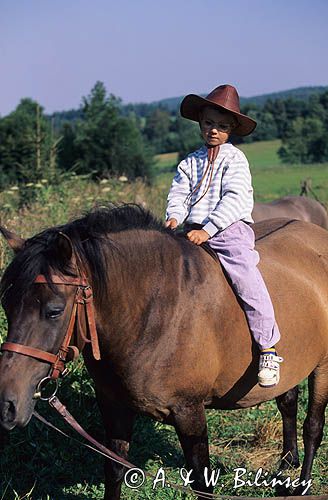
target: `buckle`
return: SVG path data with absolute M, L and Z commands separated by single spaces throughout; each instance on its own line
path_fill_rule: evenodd
M 83 293 L 83 298 L 85 302 L 89 302 L 93 297 L 93 293 L 92 289 L 90 285 L 86 285 L 88 286 L 83 287 L 82 291 Z
M 33 399 L 39 399 L 43 401 L 48 401 L 55 396 L 58 390 L 58 379 L 54 379 L 50 376 L 48 376 L 41 379 L 36 388 L 36 391 L 33 396 Z M 49 395 L 45 394 L 44 395 L 42 394 L 49 383 L 50 381 L 54 382 L 55 386 L 52 390 Z

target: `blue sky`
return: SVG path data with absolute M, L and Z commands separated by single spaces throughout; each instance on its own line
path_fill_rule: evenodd
M 234 83 L 242 96 L 250 96 L 302 86 L 328 84 L 327 39 L 328 0 L 167 0 L 0 0 L 0 72 L 1 76 L 0 115 L 5 115 L 15 108 L 22 97 L 32 97 L 45 107 L 47 112 L 79 107 L 83 95 L 87 95 L 97 79 L 103 81 L 110 92 L 128 102 L 146 102 L 189 93 L 205 93 L 221 83 Z

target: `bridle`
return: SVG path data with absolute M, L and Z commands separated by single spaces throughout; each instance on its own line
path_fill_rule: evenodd
M 65 336 L 57 354 L 52 353 L 18 343 L 6 342 L 1 345 L 1 352 L 6 351 L 18 353 L 50 364 L 50 370 L 47 377 L 43 378 L 37 385 L 37 390 L 34 396 L 36 398 L 41 398 L 41 390 L 43 385 L 50 380 L 55 380 L 57 389 L 58 378 L 65 375 L 67 361 L 77 358 L 86 343 L 91 343 L 93 356 L 96 360 L 100 360 L 100 353 L 94 312 L 93 295 L 92 289 L 85 276 L 73 277 L 51 274 L 49 281 L 44 275 L 39 275 L 35 278 L 34 283 L 43 284 L 51 283 L 57 285 L 75 286 L 77 287 L 67 330 Z M 82 345 L 81 349 L 74 345 L 70 345 L 74 330 L 75 325 L 77 325 L 77 344 Z M 84 311 L 86 328 L 87 332 L 84 332 L 81 323 L 81 318 Z

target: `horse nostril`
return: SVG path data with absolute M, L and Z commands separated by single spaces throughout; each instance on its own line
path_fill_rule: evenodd
M 2 421 L 5 423 L 11 423 L 15 420 L 16 416 L 16 407 L 13 401 L 4 401 L 2 405 L 1 411 Z

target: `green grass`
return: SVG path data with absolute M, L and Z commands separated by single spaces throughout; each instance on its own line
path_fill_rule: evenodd
M 274 167 L 278 166 L 282 164 L 277 152 L 281 145 L 281 140 L 273 140 L 269 141 L 256 142 L 247 144 L 243 144 L 236 146 L 244 152 L 248 159 L 250 165 L 252 169 L 262 168 L 269 167 Z
M 46 428 L 33 418 L 27 429 L 13 431 L 10 437 L 10 441 L 1 456 L 1 498 L 10 500 L 21 499 L 32 489 L 32 495 L 25 497 L 41 500 L 101 499 L 103 494 L 103 484 L 102 457 Z M 269 487 L 243 487 L 237 491 L 234 487 L 234 468 L 243 467 L 254 474 L 259 467 L 274 474 L 278 466 L 282 434 L 281 421 L 274 402 L 268 402 L 257 407 L 245 410 L 229 411 L 207 411 L 211 460 L 211 467 L 221 471 L 220 486 L 215 489 L 215 493 L 223 495 L 274 496 L 274 490 Z M 161 466 L 165 470 L 166 483 L 182 485 L 178 470 L 185 464 L 177 438 L 172 428 L 140 416 L 135 427 L 134 437 L 131 449 L 130 460 L 139 467 L 155 475 Z M 60 392 L 61 398 L 86 429 L 99 440 L 103 440 L 100 417 L 95 403 L 92 388 L 89 384 L 86 373 L 78 366 L 70 377 L 64 380 Z M 153 482 L 148 477 L 142 487 L 135 491 L 124 486 L 122 499 L 148 499 L 166 500 L 193 498 L 176 492 L 171 488 L 157 488 L 155 494 L 152 488 Z M 313 494 L 328 494 L 327 442 L 328 435 L 326 430 L 313 470 L 314 487 Z M 43 404 L 39 404 L 38 410 L 61 428 L 65 428 L 64 424 Z M 304 384 L 302 390 L 299 417 L 299 436 L 301 436 L 301 422 L 304 417 L 306 393 Z M 289 472 L 294 478 L 299 476 L 300 470 Z
M 324 203 L 328 203 L 328 163 L 321 164 L 301 165 L 287 165 L 282 163 L 277 153 L 280 146 L 280 140 L 266 141 L 242 145 L 240 147 L 245 153 L 249 161 L 252 173 L 255 196 L 255 201 L 269 201 L 283 196 L 292 195 L 299 195 L 301 191 L 301 183 L 306 180 L 311 180 L 312 184 L 312 189 L 318 199 Z
M 281 144 L 279 140 L 265 141 L 239 145 L 238 146 L 247 156 L 251 169 L 255 196 L 255 200 L 260 202 L 271 201 L 282 196 L 293 195 L 299 195 L 301 191 L 301 182 L 307 179 L 311 179 L 312 183 L 312 189 L 318 199 L 324 203 L 328 203 L 328 163 L 314 165 L 288 165 L 282 164 L 277 152 Z M 174 169 L 177 159 L 177 153 L 171 153 L 166 155 L 160 155 L 157 157 L 159 174 L 156 183 L 164 190 L 168 190 L 174 174 Z
M 70 440 L 60 436 L 33 418 L 27 428 L 13 431 L 5 439 L 5 446 L 1 452 L 0 471 L 0 500 L 48 500 L 101 499 L 103 494 L 103 461 L 102 457 Z M 101 184 L 78 177 L 67 180 L 57 188 L 42 186 L 38 199 L 30 209 L 18 210 L 19 190 L 8 190 L 0 194 L 0 201 L 2 208 L 1 223 L 26 237 L 48 226 L 62 223 L 94 205 L 112 201 L 130 201 L 142 204 L 153 210 L 159 217 L 163 217 L 168 189 L 173 176 L 178 155 L 172 154 L 159 156 L 156 167 L 158 174 L 153 186 L 146 186 L 142 182 L 128 183 L 113 179 Z M 216 493 L 225 495 L 274 496 L 272 488 L 246 487 L 236 491 L 233 487 L 233 468 L 246 467 L 249 472 L 255 472 L 260 466 L 272 473 L 276 471 L 281 449 L 282 433 L 281 419 L 274 402 L 268 402 L 252 409 L 233 411 L 207 411 L 211 461 L 212 467 L 221 469 L 223 487 L 216 487 Z M 282 166 L 277 156 L 278 140 L 240 146 L 248 156 L 251 166 L 257 200 L 268 200 L 287 194 L 299 194 L 300 182 L 306 178 L 311 178 L 313 191 L 324 201 L 328 201 L 328 165 Z M 182 485 L 178 470 L 185 462 L 176 436 L 172 428 L 140 416 L 136 424 L 129 460 L 155 475 L 160 466 L 165 470 L 167 482 Z M 80 359 L 72 366 L 71 374 L 61 382 L 60 397 L 87 430 L 99 440 L 103 442 L 103 431 L 100 417 L 95 401 L 93 387 Z M 313 474 L 314 481 L 313 494 L 328 494 L 328 426 L 326 426 L 323 441 L 314 463 Z M 138 491 L 123 487 L 122 499 L 139 499 L 174 500 L 193 497 L 175 492 L 169 487 L 152 490 L 152 480 L 148 479 Z M 298 433 L 301 459 L 303 452 L 301 436 L 307 397 L 306 385 L 302 383 L 298 422 Z M 65 430 L 65 426 L 45 403 L 38 403 L 38 411 Z M 0 251 L 0 268 L 4 269 L 11 255 L 4 247 Z M 0 315 L 0 337 L 5 338 L 6 322 L 1 310 Z M 300 470 L 290 472 L 295 476 L 299 476 Z
M 270 141 L 255 142 L 253 143 L 237 145 L 246 155 L 252 168 L 263 167 L 271 167 L 278 166 L 282 164 L 277 152 L 281 145 L 281 140 L 272 140 Z M 173 170 L 177 163 L 178 153 L 168 153 L 156 156 L 157 164 L 157 168 L 160 172 L 165 171 Z
M 253 181 L 255 196 L 255 200 L 263 202 L 268 201 L 288 195 L 299 195 L 301 190 L 301 183 L 307 179 L 311 179 L 312 183 L 312 189 L 318 199 L 323 203 L 327 204 L 328 200 L 328 164 L 306 166 L 302 165 L 271 167 L 266 167 L 262 169 L 256 168 L 253 171 Z

